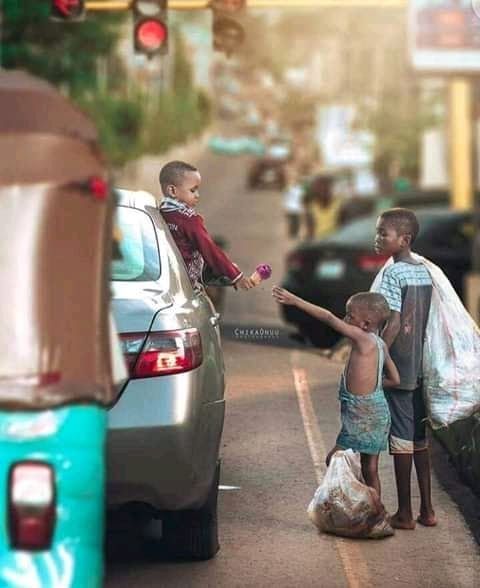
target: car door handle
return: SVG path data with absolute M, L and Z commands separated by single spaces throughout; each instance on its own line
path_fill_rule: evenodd
M 217 326 L 219 324 L 220 320 L 220 314 L 216 313 L 215 314 L 215 315 L 211 317 L 210 318 L 210 322 L 213 326 Z

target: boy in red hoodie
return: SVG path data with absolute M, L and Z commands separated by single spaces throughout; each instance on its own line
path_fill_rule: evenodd
M 194 286 L 200 284 L 204 262 L 217 274 L 228 277 L 236 288 L 249 289 L 254 287 L 252 280 L 244 275 L 239 269 L 215 243 L 205 227 L 203 219 L 194 209 L 199 200 L 199 187 L 202 180 L 198 169 L 187 163 L 180 161 L 170 161 L 160 171 L 159 180 L 164 198 L 160 206 L 160 211 L 167 224 L 185 262 L 190 280 Z

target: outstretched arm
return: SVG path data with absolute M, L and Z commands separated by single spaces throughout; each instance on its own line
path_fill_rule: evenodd
M 346 323 L 341 319 L 337 317 L 329 311 L 321 307 L 308 302 L 286 290 L 275 285 L 272 290 L 272 294 L 275 300 L 282 304 L 295 306 L 307 313 L 316 319 L 328 325 L 339 333 L 355 342 L 360 343 L 368 339 L 366 332 L 358 327 Z

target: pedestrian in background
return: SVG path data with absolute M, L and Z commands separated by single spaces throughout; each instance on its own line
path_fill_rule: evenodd
M 337 229 L 341 201 L 333 195 L 333 184 L 334 180 L 333 176 L 325 174 L 320 174 L 315 176 L 309 185 L 305 194 L 306 216 L 307 238 L 312 239 L 320 239 L 326 237 Z
M 303 203 L 304 193 L 304 189 L 299 180 L 299 175 L 294 161 L 290 161 L 284 166 L 286 185 L 283 194 L 283 206 L 286 220 L 288 237 L 295 240 L 299 235 L 301 227 L 301 221 L 304 214 L 304 207 Z

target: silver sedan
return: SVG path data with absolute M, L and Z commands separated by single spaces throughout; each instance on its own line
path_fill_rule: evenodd
M 117 220 L 120 236 L 121 259 L 114 261 L 112 269 L 112 306 L 129 371 L 129 378 L 118 400 L 109 412 L 107 501 L 110 508 L 144 505 L 161 524 L 163 542 L 175 555 L 207 560 L 218 551 L 217 523 L 217 499 L 219 475 L 219 448 L 224 419 L 224 366 L 218 323 L 219 317 L 204 290 L 194 290 L 188 278 L 183 260 L 157 208 L 154 197 L 150 193 L 119 190 Z

